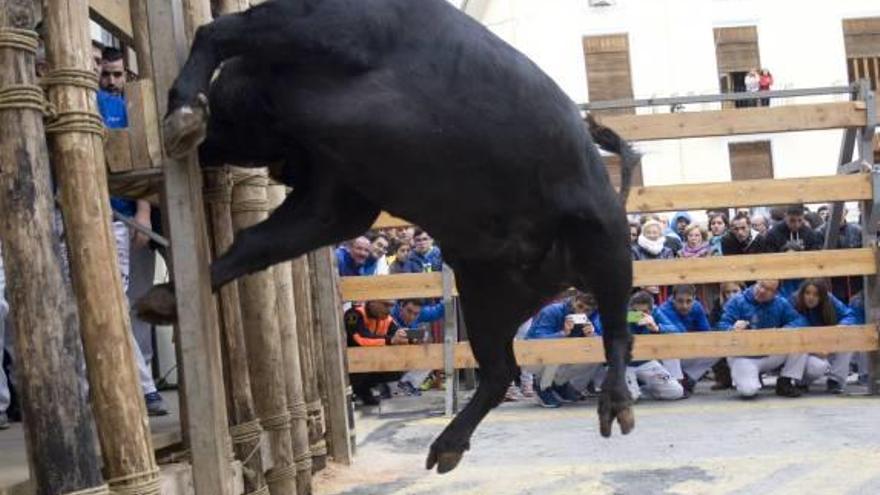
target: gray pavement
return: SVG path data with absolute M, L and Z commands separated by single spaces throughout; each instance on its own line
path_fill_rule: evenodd
M 321 495 L 405 494 L 410 495 L 458 494 L 765 494 L 880 494 L 880 431 L 875 422 L 880 415 L 880 399 L 872 397 L 834 396 L 818 391 L 799 399 L 780 399 L 767 389 L 756 400 L 744 401 L 727 392 L 709 392 L 707 383 L 701 383 L 696 396 L 677 402 L 641 401 L 636 408 L 636 429 L 631 435 L 602 439 L 598 433 L 594 399 L 554 410 L 543 409 L 530 402 L 502 404 L 481 424 L 459 468 L 443 477 L 423 469 L 428 446 L 448 420 L 413 411 L 413 399 L 393 399 L 378 412 L 374 409 L 363 412 L 357 421 L 358 450 L 354 466 L 336 469 L 321 478 L 316 491 Z M 435 411 L 443 408 L 436 396 L 433 400 Z M 394 407 L 395 400 L 406 406 Z

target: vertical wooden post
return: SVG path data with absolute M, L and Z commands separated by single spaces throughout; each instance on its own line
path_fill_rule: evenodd
M 321 296 L 317 290 L 318 284 L 316 269 L 315 271 L 317 251 L 307 254 L 309 273 L 309 285 L 312 307 L 311 346 L 311 350 L 314 367 L 314 378 L 320 404 L 319 415 L 319 428 L 322 434 L 319 453 L 323 454 L 324 463 L 330 448 L 328 446 L 330 441 L 327 422 L 328 413 L 327 384 L 325 369 L 324 340 L 322 331 L 324 324 L 322 318 L 322 313 L 318 310 Z
M 245 344 L 238 289 L 237 284 L 231 283 L 220 289 L 218 298 L 222 336 L 221 343 L 228 410 L 230 419 L 230 429 L 233 445 L 237 458 L 244 464 L 244 493 L 256 492 L 265 486 L 262 456 L 252 454 L 255 449 L 259 449 L 262 430 L 254 408 Z M 228 168 L 205 170 L 205 197 L 212 243 L 212 251 L 215 257 L 226 251 L 232 243 L 234 234 L 231 214 L 232 184 Z
M 327 450 L 324 438 L 323 405 L 318 390 L 317 373 L 313 355 L 313 312 L 310 273 L 308 257 L 305 255 L 292 261 L 292 274 L 297 324 L 297 331 L 306 405 L 308 415 L 309 437 L 313 473 L 319 471 L 325 467 Z
M 268 432 L 274 467 L 266 473 L 266 479 L 272 495 L 288 495 L 296 493 L 296 470 L 290 432 L 291 418 L 287 407 L 286 388 L 284 382 L 284 362 L 281 346 L 281 338 L 275 313 L 276 294 L 274 277 L 270 269 L 242 277 L 238 282 L 242 317 L 245 324 L 246 347 L 255 405 L 263 427 Z M 238 231 L 267 219 L 267 178 L 265 169 L 233 169 L 232 217 L 234 228 Z
M 294 297 L 291 262 L 283 262 L 272 267 L 276 291 L 276 310 L 281 338 L 281 344 L 284 361 L 284 369 L 288 408 L 291 414 L 292 422 L 291 437 L 297 473 L 297 493 L 303 495 L 311 492 L 311 456 L 309 448 L 309 435 L 300 359 L 298 338 L 299 330 L 294 307 Z M 281 204 L 287 195 L 287 188 L 282 184 L 270 183 L 268 190 L 269 209 L 273 210 Z
M 210 257 L 203 197 L 201 172 L 195 149 L 183 160 L 170 160 L 164 168 L 167 206 L 166 213 L 171 235 L 175 286 L 178 296 L 177 301 L 180 348 L 185 368 L 183 376 L 187 399 L 187 420 L 195 489 L 198 495 L 228 495 L 232 492 L 229 461 L 231 456 L 227 412 L 223 386 L 219 331 L 215 301 L 210 287 L 208 262 Z M 191 27 L 210 21 L 210 11 L 204 16 L 206 0 L 183 0 L 185 20 Z M 154 50 L 154 62 L 158 62 L 159 52 Z M 171 61 L 165 60 L 162 65 L 171 66 Z
M 129 0 L 129 7 L 132 25 L 134 48 L 137 55 L 138 75 L 140 79 L 153 79 L 153 60 L 149 34 L 149 25 L 147 7 L 146 2 L 142 0 Z
M 44 135 L 41 94 L 34 73 L 34 56 L 37 47 L 32 0 L 0 0 L 0 212 L 0 234 L 13 327 L 18 383 L 25 423 L 25 437 L 31 476 L 39 495 L 63 493 L 95 488 L 95 493 L 105 493 L 97 457 L 93 420 L 82 385 L 83 358 L 78 322 L 72 294 L 63 280 L 58 238 L 53 229 L 54 212 L 47 150 Z
M 345 356 L 345 338 L 340 316 L 342 306 L 337 280 L 337 271 L 335 257 L 332 248 L 322 248 L 314 253 L 314 289 L 317 303 L 315 307 L 320 325 L 316 333 L 320 334 L 323 341 L 319 352 L 323 352 L 327 399 L 326 406 L 329 455 L 337 462 L 350 465 L 353 455 L 353 448 L 349 421 L 351 404 Z
M 158 487 L 158 475 L 141 387 L 134 360 L 128 306 L 123 290 L 116 250 L 116 243 L 110 226 L 111 216 L 102 140 L 104 129 L 97 111 L 96 78 L 92 68 L 87 2 L 83 0 L 45 0 L 46 52 L 51 70 L 44 80 L 49 87 L 49 98 L 56 108 L 56 117 L 47 127 L 64 220 L 73 284 L 77 298 L 91 391 L 103 456 L 105 472 L 112 488 L 130 488 L 133 493 L 148 493 Z

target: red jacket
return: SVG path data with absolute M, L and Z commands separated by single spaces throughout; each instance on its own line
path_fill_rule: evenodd
M 759 90 L 769 90 L 773 83 L 773 79 L 772 75 L 768 74 L 763 74 L 759 76 Z

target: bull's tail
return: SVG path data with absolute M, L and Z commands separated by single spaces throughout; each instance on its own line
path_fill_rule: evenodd
M 594 142 L 601 148 L 606 151 L 617 154 L 621 157 L 621 172 L 620 189 L 619 194 L 623 204 L 625 204 L 631 187 L 631 182 L 634 168 L 640 163 L 641 155 L 633 149 L 631 145 L 613 130 L 600 124 L 588 112 L 587 117 L 587 122 L 590 134 Z

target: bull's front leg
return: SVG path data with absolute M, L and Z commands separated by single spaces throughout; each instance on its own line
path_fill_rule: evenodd
M 266 53 L 273 53 L 284 44 L 284 33 L 298 13 L 297 5 L 303 3 L 292 0 L 272 0 L 240 13 L 221 16 L 212 22 L 199 27 L 196 31 L 189 56 L 169 92 L 168 106 L 164 124 L 164 137 L 166 150 L 169 156 L 178 158 L 192 151 L 205 138 L 208 107 L 207 93 L 213 74 L 223 61 L 236 56 L 249 54 L 262 50 Z

